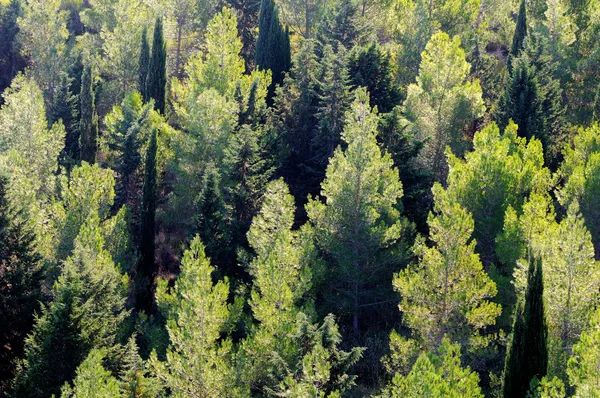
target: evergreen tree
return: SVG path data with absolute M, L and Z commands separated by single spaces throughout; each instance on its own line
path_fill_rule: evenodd
M 62 273 L 52 289 L 54 301 L 44 307 L 37 319 L 33 331 L 26 340 L 25 355 L 15 379 L 13 395 L 17 397 L 30 396 L 48 396 L 59 393 L 61 387 L 65 382 L 73 379 L 77 367 L 93 348 L 107 349 L 110 357 L 114 358 L 118 331 L 129 314 L 124 308 L 126 296 L 126 282 L 116 268 L 109 253 L 105 249 L 97 214 L 89 217 L 76 240 L 73 255 L 65 262 Z
M 351 0 L 340 0 L 335 2 L 326 9 L 322 19 L 317 29 L 316 37 L 320 43 L 324 46 L 328 44 L 339 50 L 338 46 L 341 44 L 345 49 L 351 49 L 362 37 L 365 33 L 365 29 L 357 20 L 357 16 L 358 6 Z
M 79 124 L 80 140 L 80 159 L 91 164 L 95 163 L 97 151 L 98 117 L 95 110 L 95 95 L 93 87 L 93 76 L 91 67 L 85 67 L 82 77 L 81 91 L 79 96 L 80 108 L 80 120 Z
M 525 294 L 518 303 L 516 310 L 512 336 L 507 352 L 504 375 L 503 393 L 505 398 L 514 398 L 525 397 L 534 376 L 540 379 L 546 375 L 548 363 L 547 336 L 547 329 L 543 296 L 544 285 L 541 259 L 530 256 L 527 278 L 527 286 Z
M 177 279 L 174 288 L 167 290 L 167 280 L 160 280 L 157 290 L 157 302 L 167 319 L 167 328 L 171 342 L 166 355 L 166 361 L 160 361 L 153 350 L 150 359 L 150 365 L 161 382 L 175 397 L 187 397 L 192 396 L 205 397 L 249 396 L 243 392 L 247 389 L 242 384 L 236 384 L 235 370 L 232 366 L 232 342 L 228 339 L 222 339 L 222 334 L 225 330 L 230 316 L 230 309 L 227 303 L 229 292 L 229 283 L 226 279 L 213 283 L 211 275 L 214 270 L 205 254 L 203 245 L 196 236 L 183 256 L 181 267 L 181 273 Z
M 348 64 L 348 71 L 350 79 L 350 83 L 353 88 L 360 87 L 365 87 L 370 95 L 372 105 L 377 107 L 378 111 L 384 113 L 390 112 L 394 106 L 399 105 L 401 100 L 401 93 L 399 88 L 396 84 L 392 68 L 392 64 L 391 55 L 385 51 L 375 42 L 367 47 L 355 47 L 349 55 Z
M 17 38 L 20 30 L 17 22 L 19 17 L 22 17 L 23 12 L 22 7 L 21 0 L 12 0 L 0 5 L 0 93 L 4 92 L 5 89 L 10 86 L 13 79 L 19 71 L 23 70 L 26 65 L 26 61 L 21 54 L 19 46 L 20 42 Z M 0 98 L 0 106 L 3 102 L 3 98 Z
M 483 398 L 484 396 L 479 385 L 479 376 L 469 368 L 461 368 L 461 352 L 459 344 L 452 344 L 449 339 L 443 339 L 438 354 L 430 353 L 424 353 L 419 356 L 409 373 L 405 376 L 399 373 L 395 375 L 384 396 L 391 398 L 418 397 L 462 397 Z
M 284 29 L 279 20 L 278 10 L 273 0 L 262 0 L 261 5 L 259 19 L 259 33 L 256 46 L 256 50 L 255 63 L 257 68 L 264 70 L 271 70 L 272 74 L 272 80 L 266 102 L 271 103 L 275 92 L 275 87 L 283 82 L 284 74 L 289 70 L 291 62 L 290 41 L 288 27 Z
M 388 302 L 392 293 L 390 288 L 393 270 L 402 265 L 406 258 L 405 236 L 410 230 L 405 219 L 400 216 L 402 191 L 402 184 L 390 156 L 379 148 L 376 137 L 378 118 L 369 105 L 369 96 L 365 89 L 358 89 L 350 111 L 346 115 L 346 125 L 341 138 L 347 145 L 345 151 L 338 147 L 328 166 L 325 179 L 321 186 L 324 203 L 316 198 L 310 199 L 306 207 L 310 223 L 315 230 L 317 246 L 329 263 L 329 271 L 325 283 L 327 288 L 323 290 L 325 306 L 340 314 L 351 314 L 353 332 L 358 335 L 362 317 L 375 317 L 378 309 L 385 310 L 389 307 L 377 305 Z
M 132 398 L 155 398 L 161 396 L 162 389 L 157 379 L 151 375 L 146 362 L 142 359 L 139 353 L 139 349 L 136 343 L 136 335 L 132 335 L 125 346 L 125 353 L 122 362 L 122 369 L 119 378 L 121 385 L 121 392 L 126 396 Z
M 12 379 L 15 365 L 14 361 L 23 355 L 25 338 L 32 328 L 34 323 L 34 315 L 44 297 L 42 290 L 42 283 L 44 271 L 40 256 L 36 253 L 33 244 L 34 236 L 23 223 L 19 214 L 12 210 L 7 199 L 7 189 L 8 181 L 6 177 L 0 175 L 0 340 L 3 344 L 0 348 L 0 390 L 8 391 L 8 382 Z
M 344 122 L 344 116 L 351 100 L 349 92 L 349 79 L 345 62 L 345 53 L 342 47 L 336 53 L 331 46 L 327 45 L 323 51 L 324 55 L 321 61 L 322 70 L 318 90 L 320 94 L 316 117 L 318 121 L 317 131 L 311 143 L 311 150 L 314 155 L 311 162 L 318 173 L 323 175 L 328 162 L 339 142 Z
M 568 362 L 567 369 L 570 384 L 577 390 L 575 396 L 586 397 L 596 397 L 600 388 L 600 372 L 598 372 L 598 363 L 600 363 L 600 352 L 598 348 L 600 345 L 600 307 L 592 313 L 589 321 L 589 325 L 581 335 L 579 341 L 573 346 L 572 355 Z
M 528 139 L 535 137 L 541 140 L 544 145 L 548 142 L 544 126 L 542 108 L 542 99 L 540 96 L 540 90 L 535 71 L 531 64 L 528 56 L 525 54 L 521 56 L 513 59 L 511 71 L 506 74 L 503 92 L 499 103 L 497 119 L 502 128 L 506 127 L 511 120 L 518 125 L 518 132 L 520 136 Z
M 120 386 L 118 380 L 108 371 L 104 368 L 103 364 L 106 354 L 104 350 L 93 349 L 82 363 L 78 366 L 75 379 L 73 381 L 73 387 L 68 383 L 64 385 L 61 391 L 61 398 L 84 398 L 93 396 L 100 398 L 113 398 L 120 395 Z
M 152 133 L 146 154 L 142 203 L 141 208 L 141 218 L 139 256 L 140 254 L 137 270 L 137 286 L 136 309 L 145 311 L 149 315 L 153 310 L 153 290 L 154 278 L 156 270 L 155 261 L 155 222 L 157 187 L 157 170 L 156 166 L 157 144 L 156 129 Z
M 423 239 L 417 240 L 414 250 L 419 259 L 418 264 L 411 264 L 394 278 L 393 285 L 403 298 L 399 306 L 403 314 L 403 322 L 414 331 L 419 341 L 429 350 L 435 351 L 440 347 L 445 337 L 459 344 L 466 353 L 476 346 L 484 343 L 484 328 L 495 323 L 501 312 L 500 305 L 488 301 L 497 294 L 496 285 L 485 272 L 475 249 L 476 242 L 471 238 L 474 228 L 474 223 L 471 215 L 457 203 L 450 201 L 446 193 L 437 182 L 433 189 L 435 200 L 435 216 L 430 214 L 428 222 L 430 230 L 430 239 L 436 246 L 428 247 Z
M 65 140 L 65 144 L 60 156 L 59 163 L 61 166 L 69 170 L 80 160 L 79 141 L 79 129 L 76 121 L 77 113 L 77 97 L 73 96 L 71 90 L 71 79 L 66 75 L 62 75 L 59 86 L 56 91 L 53 102 L 48 112 L 48 122 L 50 126 L 61 119 L 66 131 Z
M 141 49 L 138 64 L 139 69 L 138 74 L 138 89 L 142 96 L 143 102 L 148 102 L 149 100 L 147 81 L 149 73 L 150 61 L 150 49 L 148 44 L 147 35 L 147 30 L 145 27 L 142 32 L 141 45 Z
M 526 2 L 525 0 L 521 0 L 517 21 L 507 62 L 509 73 L 512 69 L 512 63 L 513 59 L 519 56 L 525 44 L 525 40 L 527 36 L 527 27 Z
M 151 57 L 148 66 L 148 74 L 146 80 L 146 95 L 148 99 L 153 98 L 155 109 L 159 112 L 164 115 L 165 111 L 165 101 L 167 76 L 166 63 L 167 54 L 166 45 L 164 39 L 162 19 L 157 17 L 154 29 L 154 32 Z
M 201 190 L 196 198 L 197 216 L 197 230 L 200 237 L 205 246 L 205 250 L 207 254 L 216 264 L 220 265 L 231 261 L 231 257 L 235 258 L 235 253 L 232 249 L 230 240 L 228 235 L 229 229 L 227 224 L 228 220 L 228 216 L 226 206 L 221 189 L 221 177 L 218 168 L 212 163 L 207 165 L 202 178 L 202 183 Z M 230 269 L 223 270 L 228 276 Z

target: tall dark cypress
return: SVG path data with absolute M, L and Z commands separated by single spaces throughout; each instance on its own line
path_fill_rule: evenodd
M 149 99 L 147 87 L 146 85 L 148 76 L 150 60 L 150 50 L 147 39 L 147 29 L 143 28 L 141 43 L 141 48 L 139 60 L 138 83 L 138 89 L 140 92 L 144 101 L 146 103 Z
M 41 259 L 34 250 L 33 235 L 23 224 L 9 205 L 6 196 L 8 181 L 6 177 L 0 175 L 0 343 L 0 391 L 8 391 L 8 383 L 12 377 L 15 369 L 14 360 L 23 356 L 25 338 L 32 329 L 34 322 L 34 314 L 39 308 L 39 302 L 43 297 L 42 290 L 43 268 Z
M 79 143 L 80 135 L 76 120 L 77 114 L 77 98 L 71 93 L 71 79 L 67 75 L 63 75 L 54 97 L 53 102 L 49 108 L 48 115 L 48 119 L 49 125 L 61 120 L 65 128 L 66 133 L 65 138 L 65 145 L 59 157 L 59 162 L 61 166 L 69 170 L 79 161 L 80 157 Z
M 83 72 L 82 77 L 82 82 L 80 96 L 80 121 L 79 125 L 80 135 L 81 160 L 92 164 L 96 162 L 97 144 L 98 118 L 95 111 L 95 97 L 93 89 L 92 71 L 91 67 L 86 67 Z
M 288 28 L 284 29 L 279 19 L 278 12 L 273 0 L 263 0 L 261 4 L 261 10 L 259 18 L 259 35 L 256 48 L 256 65 L 259 69 L 272 71 L 272 82 L 269 88 L 267 99 L 268 104 L 272 104 L 272 99 L 274 95 L 276 85 L 281 84 L 284 77 L 284 73 L 288 71 L 291 64 L 290 41 Z
M 529 389 L 531 380 L 535 377 L 541 380 L 546 375 L 548 362 L 547 337 L 547 325 L 544 311 L 543 294 L 543 276 L 542 263 L 540 259 L 530 259 L 525 297 L 517 304 L 512 337 L 508 350 L 505 364 L 503 392 L 505 398 L 525 398 Z
M 508 124 L 509 120 L 513 120 L 519 127 L 518 132 L 520 136 L 528 138 L 535 137 L 539 138 L 543 143 L 547 142 L 545 135 L 543 117 L 541 105 L 542 105 L 535 70 L 526 54 L 523 55 L 513 60 L 513 68 L 509 71 L 505 77 L 505 85 L 499 105 L 497 118 L 500 125 L 504 127 Z
M 521 0 L 521 3 L 518 16 L 512 43 L 507 63 L 509 70 L 512 68 L 512 62 L 513 58 L 518 57 L 520 53 L 524 46 L 525 39 L 527 35 L 527 25 L 526 4 L 525 0 Z
M 143 191 L 141 210 L 141 219 L 140 244 L 139 248 L 140 258 L 137 271 L 137 289 L 136 308 L 150 314 L 153 309 L 153 280 L 155 272 L 155 244 L 154 240 L 155 236 L 156 190 L 157 182 L 157 169 L 156 165 L 157 143 L 156 130 L 154 130 L 151 136 L 146 155 Z
M 164 41 L 162 19 L 158 18 L 155 24 L 152 49 L 152 55 L 150 59 L 148 74 L 146 84 L 147 94 L 148 98 L 154 99 L 154 105 L 156 110 L 163 114 L 165 109 L 166 72 L 166 45 Z

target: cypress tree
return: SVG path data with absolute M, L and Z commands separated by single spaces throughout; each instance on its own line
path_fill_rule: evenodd
M 517 304 L 512 337 L 508 350 L 505 364 L 503 393 L 505 398 L 525 398 L 529 389 L 531 380 L 535 377 L 540 380 L 546 375 L 548 362 L 547 337 L 547 328 L 544 310 L 543 293 L 543 276 L 542 263 L 540 259 L 530 259 L 527 280 L 527 288 L 524 298 Z
M 71 91 L 71 80 L 67 75 L 63 75 L 61 79 L 48 113 L 48 124 L 51 125 L 60 120 L 61 120 L 65 128 L 66 133 L 65 138 L 65 145 L 59 158 L 59 162 L 62 167 L 69 169 L 80 159 L 79 140 L 79 132 L 76 121 L 77 109 L 76 98 Z
M 166 45 L 164 41 L 162 19 L 158 17 L 155 24 L 152 49 L 152 55 L 150 59 L 146 83 L 147 97 L 154 99 L 154 105 L 156 110 L 163 114 L 165 109 L 166 72 Z
M 157 174 L 156 162 L 157 146 L 156 129 L 151 136 L 146 156 L 142 202 L 141 211 L 141 236 L 139 252 L 140 256 L 138 267 L 138 280 L 136 306 L 138 310 L 142 310 L 149 314 L 153 309 L 153 278 L 155 271 L 155 263 L 154 259 L 155 249 L 155 245 L 154 241 L 155 235 L 156 194 Z
M 506 127 L 511 119 L 518 125 L 518 134 L 529 139 L 532 137 L 537 137 L 545 144 L 547 141 L 545 135 L 543 118 L 539 86 L 535 71 L 527 55 L 523 55 L 513 60 L 513 67 L 506 76 L 504 85 L 505 85 L 500 102 L 498 117 L 499 124 L 502 128 Z
M 142 33 L 141 44 L 141 50 L 139 60 L 138 83 L 138 88 L 141 94 L 145 103 L 149 100 L 147 87 L 146 85 L 148 76 L 150 60 L 150 50 L 147 39 L 147 30 L 148 29 L 144 28 Z
M 273 0 L 263 0 L 261 3 L 261 9 L 259 19 L 259 35 L 256 48 L 256 66 L 260 69 L 264 70 L 268 69 L 272 71 L 272 80 L 267 97 L 267 101 L 270 105 L 275 92 L 275 87 L 283 82 L 284 73 L 290 69 L 291 61 L 289 31 L 287 27 L 284 29 L 279 19 L 278 12 Z
M 512 43 L 508 59 L 507 64 L 509 71 L 512 67 L 512 59 L 518 57 L 525 44 L 525 39 L 527 35 L 527 23 L 526 8 L 526 4 L 525 0 L 521 0 L 521 2 L 518 16 Z
M 8 182 L 6 177 L 0 175 L 0 343 L 0 390 L 6 391 L 8 382 L 12 378 L 14 369 L 14 360 L 23 355 L 25 337 L 32 329 L 34 322 L 34 314 L 38 309 L 40 301 L 43 297 L 42 290 L 43 268 L 40 257 L 36 253 L 33 247 L 33 234 L 24 227 L 17 214 L 11 210 L 6 197 L 6 190 Z
M 98 118 L 95 111 L 95 97 L 93 87 L 92 71 L 91 67 L 86 67 L 83 72 L 82 77 L 82 82 L 80 96 L 80 120 L 79 125 L 80 135 L 80 145 L 81 151 L 80 156 L 81 160 L 92 164 L 96 162 L 97 144 Z

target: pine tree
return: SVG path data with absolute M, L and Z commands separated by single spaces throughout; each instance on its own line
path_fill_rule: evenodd
M 213 283 L 211 275 L 214 270 L 205 254 L 203 245 L 197 237 L 192 240 L 189 249 L 185 251 L 181 266 L 181 272 L 172 289 L 168 289 L 166 280 L 160 280 L 157 290 L 157 302 L 167 319 L 167 328 L 171 343 L 167 351 L 166 361 L 160 362 L 155 352 L 151 353 L 150 364 L 161 383 L 176 396 L 220 397 L 231 396 L 248 396 L 243 385 L 236 384 L 234 369 L 232 365 L 232 342 L 228 339 L 222 339 L 222 333 L 225 329 L 230 316 L 230 309 L 227 303 L 229 292 L 229 283 L 226 279 Z
M 166 59 L 167 52 L 163 34 L 163 26 L 161 18 L 157 18 L 154 29 L 152 52 L 148 68 L 148 75 L 146 81 L 146 94 L 148 99 L 153 98 L 155 109 L 159 112 L 164 115 L 165 110 L 166 80 L 167 80 Z
M 161 387 L 157 379 L 149 374 L 150 373 L 146 363 L 141 357 L 139 353 L 139 349 L 136 343 L 136 335 L 132 335 L 129 339 L 125 347 L 125 351 L 121 373 L 119 375 L 119 379 L 121 383 L 121 392 L 132 398 L 153 398 L 161 396 Z
M 527 25 L 526 4 L 526 0 L 521 0 L 517 21 L 507 62 L 509 73 L 512 68 L 512 63 L 513 59 L 519 56 L 525 44 L 525 40 L 527 36 Z
M 538 81 L 528 56 L 524 54 L 518 58 L 514 58 L 512 62 L 512 68 L 505 78 L 504 88 L 498 110 L 498 121 L 501 127 L 506 127 L 511 120 L 518 125 L 518 132 L 520 136 L 528 139 L 535 137 L 541 140 L 544 144 L 548 142 L 544 128 L 544 124 L 541 104 L 542 102 Z
M 146 154 L 144 177 L 143 193 L 141 209 L 141 216 L 140 241 L 139 252 L 140 256 L 137 269 L 137 285 L 136 309 L 145 311 L 148 315 L 153 312 L 153 290 L 154 278 L 156 270 L 155 261 L 155 223 L 157 187 L 157 170 L 156 166 L 157 144 L 156 129 L 152 133 Z
M 588 326 L 581 335 L 579 341 L 573 346 L 572 355 L 567 364 L 567 370 L 570 384 L 576 388 L 576 396 L 583 397 L 595 397 L 600 389 L 600 372 L 598 372 L 598 363 L 600 363 L 600 352 L 598 348 L 600 345 L 600 308 L 594 311 L 591 315 Z
M 548 363 L 547 334 L 548 334 L 544 309 L 543 293 L 544 287 L 542 264 L 541 259 L 530 256 L 527 280 L 527 286 L 525 294 L 517 305 L 513 327 L 513 332 L 507 353 L 505 365 L 503 391 L 505 398 L 516 398 L 525 397 L 534 376 L 540 379 L 546 375 Z
M 0 348 L 0 390 L 8 391 L 8 381 L 13 377 L 14 367 L 14 360 L 21 357 L 24 351 L 24 341 L 26 336 L 32 329 L 34 322 L 34 315 L 44 297 L 42 290 L 42 283 L 44 271 L 40 256 L 35 252 L 33 242 L 34 236 L 20 220 L 21 216 L 11 209 L 6 196 L 6 192 L 8 181 L 6 177 L 0 175 L 0 340 L 3 344 Z
M 311 162 L 319 174 L 323 174 L 328 162 L 339 142 L 344 123 L 344 116 L 351 100 L 349 92 L 349 79 L 345 61 L 345 51 L 341 47 L 336 53 L 331 46 L 326 45 L 323 51 L 324 55 L 321 61 L 322 70 L 318 90 L 320 94 L 316 117 L 318 121 L 317 131 L 311 143 L 311 150 L 314 154 Z
M 116 268 L 109 253 L 105 249 L 98 214 L 89 217 L 76 240 L 73 254 L 64 264 L 62 273 L 54 285 L 52 291 L 55 300 L 44 307 L 37 319 L 33 331 L 26 340 L 25 357 L 22 361 L 14 383 L 14 397 L 33 396 L 48 396 L 59 393 L 61 387 L 65 382 L 73 379 L 77 367 L 93 348 L 107 349 L 110 356 L 114 357 L 114 348 L 117 343 L 117 332 L 130 313 L 124 309 L 126 294 L 126 282 Z
M 150 61 L 150 49 L 148 44 L 147 35 L 147 30 L 145 27 L 142 32 L 141 44 L 141 48 L 139 60 L 138 65 L 139 69 L 138 74 L 138 91 L 142 94 L 142 98 L 144 102 L 148 102 L 149 98 L 148 91 L 147 81 L 149 73 Z
M 196 198 L 197 218 L 197 230 L 201 240 L 204 244 L 206 253 L 216 264 L 220 265 L 230 262 L 235 256 L 235 251 L 232 250 L 229 234 L 227 209 L 221 190 L 221 178 L 219 170 L 213 162 L 206 166 L 202 180 L 201 190 Z M 226 271 L 226 275 L 229 275 L 229 269 L 219 271 Z
M 391 55 L 385 51 L 374 41 L 369 47 L 362 47 L 358 46 L 353 49 L 349 56 L 348 63 L 348 71 L 350 79 L 350 83 L 353 88 L 360 87 L 365 87 L 369 93 L 373 106 L 377 106 L 378 111 L 382 113 L 390 112 L 394 106 L 399 105 L 401 100 L 401 93 L 398 86 L 396 85 L 392 67 Z
M 82 77 L 81 93 L 79 97 L 80 105 L 80 120 L 79 124 L 80 140 L 80 156 L 81 160 L 92 164 L 96 162 L 97 146 L 98 122 L 98 117 L 95 110 L 95 96 L 93 86 L 93 75 L 91 67 L 85 67 Z
M 289 31 L 286 26 L 285 30 L 280 22 L 277 8 L 272 0 L 262 0 L 261 5 L 259 19 L 259 35 L 257 40 L 255 62 L 257 68 L 272 71 L 272 81 L 267 99 L 270 104 L 275 93 L 275 87 L 283 82 L 284 74 L 289 70 L 291 62 Z
M 103 361 L 106 355 L 106 350 L 93 349 L 77 369 L 76 376 L 73 381 L 73 386 L 71 387 L 70 383 L 66 383 L 61 390 L 61 398 L 82 398 L 94 396 L 100 398 L 112 398 L 120 395 L 120 383 L 111 373 L 104 368 Z
M 317 246 L 329 263 L 329 270 L 324 291 L 326 307 L 340 314 L 351 314 L 353 332 L 358 335 L 362 317 L 375 317 L 378 309 L 386 310 L 386 306 L 379 306 L 378 303 L 387 303 L 393 293 L 386 286 L 391 286 L 392 274 L 406 259 L 406 248 L 403 240 L 409 229 L 406 220 L 400 216 L 402 191 L 402 184 L 390 156 L 379 148 L 376 137 L 378 118 L 369 105 L 369 97 L 365 89 L 358 89 L 350 111 L 346 115 L 346 124 L 341 138 L 348 147 L 344 150 L 338 147 L 327 168 L 326 177 L 321 186 L 321 194 L 325 202 L 312 197 L 306 207 L 310 223 L 315 230 Z
M 462 397 L 483 398 L 484 396 L 479 385 L 479 376 L 469 368 L 461 368 L 461 352 L 459 344 L 452 344 L 449 339 L 443 339 L 438 354 L 430 353 L 424 353 L 419 356 L 408 375 L 403 376 L 398 372 L 394 377 L 387 391 L 389 398 L 418 397 Z
M 475 252 L 476 243 L 471 237 L 474 227 L 474 222 L 470 214 L 457 203 L 450 200 L 440 184 L 436 183 L 433 189 L 435 200 L 435 215 L 430 214 L 428 221 L 430 232 L 430 239 L 435 245 L 429 248 L 423 239 L 417 240 L 414 250 L 419 259 L 418 263 L 410 265 L 394 278 L 393 285 L 403 298 L 399 306 L 403 314 L 403 322 L 413 330 L 418 340 L 429 350 L 437 350 L 441 345 L 444 337 L 448 337 L 450 341 L 458 343 L 465 352 L 482 343 L 482 331 L 486 326 L 493 325 L 501 312 L 500 306 L 489 301 L 497 294 L 496 285 L 485 272 L 479 257 Z
M 59 86 L 56 91 L 53 102 L 48 112 L 48 124 L 51 125 L 60 120 L 61 120 L 65 128 L 66 133 L 65 138 L 65 144 L 60 156 L 59 164 L 63 167 L 69 170 L 80 160 L 79 139 L 79 129 L 76 121 L 77 113 L 77 98 L 71 93 L 71 79 L 66 75 L 62 75 Z

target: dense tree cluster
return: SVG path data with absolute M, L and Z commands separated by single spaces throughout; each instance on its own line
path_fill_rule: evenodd
M 0 397 L 441 397 L 597 397 L 600 387 L 600 2 L 573 0 L 0 0 Z

